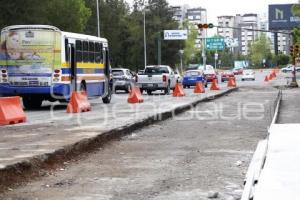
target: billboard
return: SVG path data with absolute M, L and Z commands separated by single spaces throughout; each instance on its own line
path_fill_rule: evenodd
M 276 4 L 272 5 L 269 5 L 269 30 L 291 30 L 297 26 L 299 25 L 300 19 L 299 17 L 297 17 L 293 16 L 291 9 L 294 4 Z
M 225 37 L 225 41 L 226 47 L 231 48 L 240 46 L 239 45 L 238 38 L 231 38 L 227 37 L 226 39 Z
M 248 68 L 247 67 L 249 66 L 249 62 L 244 60 L 240 60 L 238 61 L 234 61 L 234 69 Z
M 187 38 L 188 34 L 187 30 L 164 30 L 164 40 L 186 40 Z

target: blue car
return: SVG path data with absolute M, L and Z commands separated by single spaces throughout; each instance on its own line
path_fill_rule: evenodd
M 183 79 L 182 84 L 184 88 L 188 87 L 189 88 L 191 86 L 195 86 L 197 81 L 201 81 L 204 86 L 207 87 L 207 81 L 202 71 L 200 70 L 189 70 L 185 72 Z

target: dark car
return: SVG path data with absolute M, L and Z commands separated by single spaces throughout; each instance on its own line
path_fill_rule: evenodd
M 207 87 L 207 82 L 202 70 L 188 70 L 190 71 L 186 71 L 183 77 L 182 84 L 184 88 L 188 87 L 189 88 L 191 86 L 195 86 L 196 84 L 196 82 L 201 81 L 204 86 Z
M 222 71 L 221 78 L 221 82 L 228 81 L 230 77 L 231 78 L 234 78 L 235 76 L 233 72 L 231 71 L 224 71 L 223 73 Z
M 234 75 L 242 75 L 243 73 L 243 69 L 241 68 L 234 68 L 232 71 Z

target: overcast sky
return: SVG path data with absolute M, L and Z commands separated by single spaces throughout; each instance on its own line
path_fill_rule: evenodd
M 166 0 L 168 1 L 170 5 L 178 5 L 187 4 L 191 7 L 202 7 L 207 9 L 208 15 L 208 21 L 211 22 L 215 23 L 217 20 L 217 16 L 224 15 L 230 15 L 250 13 L 255 13 L 260 14 L 267 13 L 268 11 L 268 5 L 271 4 L 283 4 L 296 3 L 299 1 L 297 0 Z M 132 0 L 125 0 L 131 4 Z

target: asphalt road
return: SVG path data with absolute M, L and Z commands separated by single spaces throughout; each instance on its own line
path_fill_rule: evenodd
M 61 104 L 63 103 L 56 102 L 52 103 L 48 102 L 44 102 L 42 108 L 38 110 L 27 110 L 25 111 L 28 118 L 26 125 L 30 125 L 50 123 L 62 123 L 65 121 L 71 120 L 69 116 L 66 112 L 66 107 L 67 103 Z M 90 99 L 92 106 L 92 110 L 101 110 L 110 109 L 115 106 L 118 105 L 126 106 L 128 94 L 127 94 L 122 91 L 118 91 L 118 93 L 113 95 L 111 104 L 105 105 L 102 102 L 101 98 Z M 236 76 L 237 83 L 239 87 L 264 86 L 270 85 L 270 83 L 264 83 L 265 74 L 266 76 L 270 70 L 265 70 L 264 72 L 256 71 L 256 81 L 241 81 L 241 75 Z M 172 101 L 171 95 L 159 95 L 161 91 L 157 91 L 152 95 L 150 96 L 145 93 L 145 91 L 143 95 L 146 103 L 149 102 L 161 102 Z M 220 82 L 220 75 L 219 78 L 219 85 L 222 89 L 227 87 L 227 82 Z M 193 89 L 185 89 L 187 96 L 193 96 Z M 21 127 L 24 124 L 20 124 Z M 285 82 L 286 80 L 280 81 Z
M 20 199 L 24 200 L 39 199 L 69 199 L 122 200 L 126 199 L 131 200 L 147 199 L 160 200 L 181 200 L 207 199 L 209 191 L 219 192 L 219 199 L 233 199 L 241 194 L 245 173 L 258 141 L 267 136 L 267 129 L 271 121 L 274 102 L 278 90 L 262 82 L 265 75 L 261 74 L 259 79 L 253 82 L 239 83 L 244 86 L 238 91 L 213 101 L 199 104 L 196 108 L 176 117 L 176 118 L 147 127 L 142 130 L 134 132 L 118 141 L 114 141 L 100 148 L 96 152 L 84 155 L 76 160 L 68 163 L 54 171 L 48 172 L 45 176 L 20 187 L 9 189 L 7 193 L 0 195 L 1 199 Z

